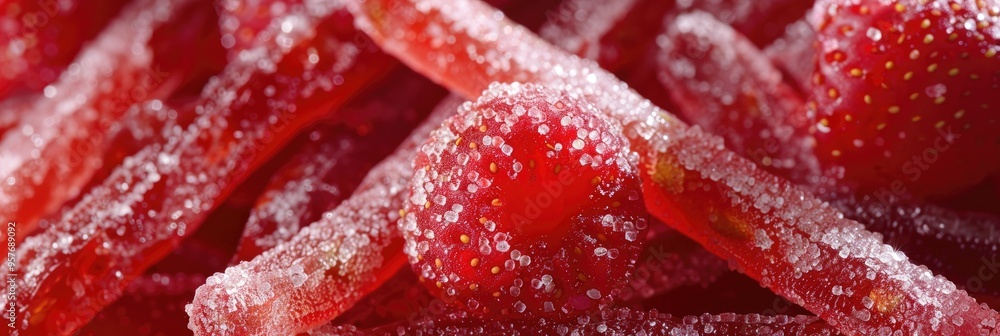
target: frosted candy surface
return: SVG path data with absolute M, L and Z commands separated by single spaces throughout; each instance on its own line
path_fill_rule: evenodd
M 802 89 L 807 86 L 815 67 L 816 47 L 816 32 L 806 20 L 799 20 L 787 26 L 783 35 L 765 48 L 764 52 L 771 60 L 773 64 L 789 76 L 785 81 Z
M 655 107 L 593 64 L 565 54 L 521 28 L 493 16 L 495 10 L 474 2 L 441 0 L 411 1 L 383 1 L 351 2 L 351 9 L 359 18 L 359 24 L 389 51 L 423 73 L 468 96 L 477 96 L 493 81 L 516 81 L 537 83 L 584 97 L 625 126 L 625 133 L 643 159 L 644 193 L 648 207 L 655 215 L 738 266 L 745 273 L 795 303 L 805 307 L 846 332 L 868 334 L 897 329 L 912 332 L 949 334 L 986 332 L 996 329 L 997 313 L 980 305 L 949 281 L 909 262 L 905 255 L 882 243 L 882 239 L 821 201 L 784 180 L 759 170 L 753 163 L 726 149 L 720 139 L 683 124 L 671 115 Z M 839 284 L 846 294 L 833 298 L 830 287 Z M 392 16 L 373 20 L 369 14 L 377 10 Z M 488 96 L 509 87 L 496 85 L 489 88 Z
M 636 7 L 640 0 L 626 0 L 622 1 L 611 0 L 607 1 L 568 1 L 562 2 L 539 31 L 541 37 L 566 51 L 588 59 L 597 60 L 601 55 L 602 51 L 601 39 L 631 11 Z
M 778 315 L 770 316 L 751 314 L 744 315 L 729 313 L 725 314 L 676 317 L 654 311 L 644 312 L 627 309 L 610 309 L 591 316 L 582 316 L 574 321 L 554 322 L 545 320 L 512 322 L 478 319 L 455 314 L 435 319 L 421 319 L 409 324 L 390 325 L 363 331 L 353 327 L 341 327 L 329 326 L 313 331 L 311 335 L 456 335 L 502 334 L 509 335 L 730 335 L 837 335 L 837 330 L 815 317 Z
M 680 16 L 668 24 L 667 31 L 658 37 L 659 53 L 659 79 L 686 119 L 725 139 L 727 146 L 775 174 L 798 181 L 820 175 L 819 163 L 813 154 L 814 139 L 806 132 L 809 123 L 806 118 L 804 102 L 793 89 L 782 81 L 782 75 L 752 43 L 731 27 L 704 13 L 694 13 Z
M 443 120 L 455 111 L 461 100 L 456 97 L 443 101 L 429 119 L 414 131 L 399 149 L 372 170 L 351 197 L 335 209 L 324 214 L 321 220 L 303 229 L 292 238 L 248 262 L 241 263 L 213 276 L 197 291 L 194 301 L 186 309 L 191 319 L 189 326 L 196 334 L 285 334 L 307 331 L 336 317 L 394 273 L 405 261 L 401 254 L 403 242 L 397 224 L 412 172 L 410 167 L 418 145 Z
M 261 57 L 235 62 L 208 84 L 196 109 L 198 115 L 192 124 L 164 142 L 151 144 L 128 158 L 100 185 L 95 188 L 45 232 L 27 239 L 17 250 L 21 264 L 17 302 L 22 305 L 16 325 L 20 329 L 30 325 L 42 331 L 63 332 L 73 329 L 120 295 L 122 287 L 197 228 L 210 210 L 258 165 L 303 126 L 362 87 L 389 59 L 372 49 L 360 49 L 350 40 L 344 41 L 325 35 L 307 42 L 328 47 L 314 64 L 307 56 L 310 46 L 300 46 L 287 57 Z M 365 57 L 372 67 L 351 67 L 359 57 Z M 299 36 L 312 37 L 316 31 L 309 28 Z M 245 113 L 246 109 L 260 109 L 258 114 Z M 344 94 L 325 94 L 332 91 Z
M 235 261 L 247 261 L 293 236 L 302 228 L 318 220 L 323 213 L 334 208 L 353 193 L 370 168 L 393 152 L 419 122 L 426 117 L 445 94 L 446 91 L 407 69 L 400 68 L 388 75 L 386 79 L 357 97 L 340 111 L 331 111 L 335 119 L 320 126 L 308 135 L 308 141 L 271 179 L 267 188 L 257 201 L 246 225 Z
M 465 106 L 430 136 L 414 162 L 415 171 L 402 228 L 407 241 L 405 250 L 413 267 L 431 291 L 476 314 L 512 318 L 541 317 L 564 317 L 610 303 L 631 273 L 648 225 L 640 195 L 636 169 L 637 157 L 628 151 L 621 129 L 589 105 L 556 92 L 534 87 L 513 86 L 480 97 L 476 102 Z
M 189 2 L 181 0 L 148 0 L 137 2 L 126 8 L 120 17 L 112 22 L 105 33 L 86 47 L 67 72 L 55 82 L 47 86 L 42 94 L 22 100 L 13 99 L 0 102 L 0 115 L 21 115 L 19 122 L 0 138 L 0 196 L 0 217 L 18 220 L 20 224 L 19 238 L 24 238 L 36 228 L 40 217 L 55 210 L 63 202 L 79 193 L 82 186 L 100 165 L 100 160 L 96 156 L 104 136 L 114 124 L 118 123 L 135 99 L 129 95 L 121 96 L 121 88 L 143 87 L 143 100 L 167 78 L 150 79 L 153 56 L 148 44 L 153 32 Z M 153 86 L 144 84 L 139 84 L 144 79 Z

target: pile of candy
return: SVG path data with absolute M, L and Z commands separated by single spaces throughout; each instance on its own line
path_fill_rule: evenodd
M 4 318 L 9 334 L 379 335 L 386 334 L 900 334 L 1000 335 L 1000 263 L 995 262 L 1000 234 L 1000 98 L 1000 2 L 993 0 L 646 1 L 642 0 L 410 0 L 260 1 L 120 0 L 96 9 L 75 1 L 12 1 L 0 4 L 0 219 L 9 221 Z

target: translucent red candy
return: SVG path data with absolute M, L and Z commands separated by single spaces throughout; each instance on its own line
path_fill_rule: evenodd
M 703 15 L 687 15 L 678 19 L 667 33 L 669 43 L 664 47 L 663 79 L 683 112 L 693 122 L 726 139 L 727 145 L 764 167 L 774 167 L 767 152 L 752 151 L 775 148 L 775 153 L 789 153 L 789 164 L 782 169 L 771 169 L 778 174 L 805 184 L 812 190 L 822 190 L 823 183 L 817 183 L 819 174 L 807 143 L 809 137 L 795 131 L 805 129 L 803 121 L 793 118 L 803 104 L 780 80 L 780 75 L 769 66 L 759 51 L 726 26 Z M 889 243 L 906 252 L 909 257 L 954 280 L 970 291 L 996 294 L 997 286 L 976 278 L 982 263 L 965 262 L 970 252 L 983 256 L 991 255 L 998 241 L 994 228 L 1000 225 L 1000 219 L 987 215 L 979 215 L 950 210 L 934 204 L 886 193 L 864 196 L 822 192 L 819 196 L 828 201 L 848 218 L 864 223 L 868 229 L 882 234 Z M 708 86 L 712 82 L 711 90 L 698 91 Z M 780 134 L 787 135 L 782 139 L 775 139 Z M 810 181 L 819 186 L 809 186 Z M 762 70 L 773 70 L 762 74 Z
M 772 66 L 768 58 L 748 40 L 729 26 L 704 13 L 684 14 L 669 24 L 665 34 L 660 36 L 659 79 L 685 119 L 725 138 L 727 147 L 754 161 L 769 171 L 799 181 L 819 174 L 819 165 L 812 151 L 803 101 L 793 89 L 782 81 L 782 74 Z
M 321 25 L 313 30 L 320 17 L 313 22 L 293 26 L 291 30 L 307 30 L 300 35 L 316 37 L 303 41 L 281 58 L 262 57 L 231 63 L 223 73 L 206 87 L 198 107 L 200 113 L 192 125 L 161 143 L 149 144 L 136 154 L 125 159 L 122 165 L 46 231 L 25 241 L 17 250 L 20 263 L 16 302 L 19 306 L 15 328 L 33 333 L 68 333 L 89 319 L 101 308 L 119 296 L 123 287 L 137 275 L 167 253 L 201 224 L 207 214 L 251 172 L 275 152 L 299 130 L 333 107 L 339 105 L 383 72 L 393 61 L 373 48 L 355 46 L 352 33 L 349 40 L 338 39 L 335 27 Z
M 543 89 L 505 86 L 464 107 L 431 135 L 414 161 L 415 170 L 405 216 L 400 225 L 407 240 L 405 251 L 412 266 L 432 292 L 477 315 L 513 318 L 565 318 L 612 303 L 632 272 L 647 228 L 634 161 L 618 128 L 595 109 L 561 93 Z
M 241 263 L 213 276 L 198 290 L 192 303 L 185 308 L 191 318 L 189 326 L 196 334 L 286 334 L 304 332 L 321 325 L 341 314 L 395 273 L 405 262 L 402 252 L 403 240 L 396 223 L 403 207 L 411 171 L 410 166 L 418 145 L 434 127 L 456 110 L 460 100 L 454 98 L 443 101 L 428 120 L 414 131 L 398 150 L 370 171 L 353 195 L 333 210 L 324 214 L 321 220 L 303 229 L 292 238 L 248 262 Z
M 199 38 L 212 38 L 206 31 L 214 30 L 216 18 L 209 4 L 189 1 L 149 1 L 136 2 L 124 9 L 122 15 L 111 23 L 106 31 L 82 51 L 77 59 L 59 80 L 47 86 L 42 94 L 0 102 L 0 110 L 20 115 L 16 124 L 10 125 L 15 130 L 6 133 L 0 142 L 0 175 L 6 178 L 0 185 L 0 217 L 18 220 L 21 224 L 18 238 L 25 238 L 34 231 L 40 218 L 54 211 L 64 202 L 78 194 L 82 187 L 102 164 L 100 154 L 108 134 L 120 123 L 130 106 L 147 100 L 167 98 L 193 71 L 193 64 L 165 64 L 158 49 L 172 49 L 181 44 L 197 42 Z M 206 48 L 191 57 L 210 58 L 211 48 Z M 153 40 L 165 29 L 177 34 Z
M 656 108 L 592 63 L 571 57 L 508 21 L 492 19 L 495 10 L 480 3 L 451 0 L 419 1 L 394 0 L 372 1 L 350 1 L 351 11 L 360 18 L 361 27 L 386 49 L 419 71 L 468 96 L 476 96 L 493 81 L 517 81 L 537 83 L 584 97 L 625 126 L 625 133 L 642 159 L 643 193 L 650 212 L 715 253 L 732 262 L 739 270 L 795 303 L 801 305 L 847 333 L 862 334 L 896 330 L 913 333 L 974 334 L 996 330 L 1000 317 L 995 311 L 981 305 L 950 282 L 913 263 L 873 233 L 787 181 L 764 172 L 752 162 L 724 148 L 723 140 L 686 125 L 671 115 Z M 371 18 L 373 12 L 386 13 L 389 17 Z M 390 34 L 399 31 L 411 32 L 407 34 Z
M 257 201 L 247 223 L 235 261 L 247 261 L 293 236 L 302 228 L 320 219 L 321 215 L 349 197 L 370 169 L 394 150 L 416 124 L 426 117 L 444 95 L 446 91 L 407 69 L 402 68 L 387 76 L 386 80 L 355 98 L 339 112 L 332 112 L 333 120 L 309 133 L 308 140 L 270 180 L 266 190 Z
M 606 310 L 592 316 L 586 315 L 571 321 L 551 321 L 543 319 L 535 321 L 518 321 L 490 320 L 464 316 L 463 314 L 452 314 L 421 319 L 408 323 L 400 323 L 364 330 L 351 326 L 325 326 L 311 335 L 398 335 L 405 334 L 428 335 L 479 335 L 483 334 L 554 335 L 595 335 L 599 334 L 622 335 L 695 335 L 704 334 L 737 335 L 759 334 L 764 335 L 837 335 L 837 330 L 815 317 L 782 315 L 768 316 L 756 314 L 725 314 L 677 317 L 652 311 L 644 312 L 622 308 Z
M 85 1 L 31 0 L 13 0 L 0 3 L 0 44 L 0 100 L 9 96 L 38 93 L 47 85 L 57 80 L 61 74 L 70 64 L 86 43 L 95 38 L 130 1 L 114 0 L 101 2 L 99 7 Z M 173 0 L 164 0 L 158 2 L 161 6 Z

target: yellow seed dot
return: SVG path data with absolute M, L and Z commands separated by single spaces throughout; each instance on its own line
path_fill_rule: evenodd
M 464 234 L 460 236 L 460 241 L 464 244 L 468 244 L 470 241 L 470 237 L 467 235 Z
M 885 69 L 890 70 L 894 67 L 894 63 L 895 62 L 889 61 L 885 63 Z
M 888 112 L 894 114 L 899 112 L 900 111 L 900 107 L 895 105 L 888 108 Z
M 930 34 L 928 34 L 923 38 L 923 42 L 926 44 L 929 44 L 933 42 L 934 40 L 934 36 Z
M 950 41 L 954 41 L 958 38 L 958 34 L 956 33 L 951 33 L 950 35 L 949 33 L 948 40 Z
M 587 275 L 583 273 L 578 273 L 578 279 L 581 281 L 587 281 L 588 279 Z
M 418 254 L 417 257 L 418 260 L 422 261 L 425 258 L 422 255 Z
M 863 15 L 866 15 L 870 13 L 870 11 L 869 7 L 865 6 L 861 6 L 859 9 L 859 13 Z
M 940 121 L 935 124 L 935 128 L 941 129 L 939 128 L 941 128 L 945 125 L 945 121 Z
M 832 88 L 830 90 L 829 88 L 828 94 L 830 98 L 835 99 L 839 97 L 839 93 L 836 89 Z
M 435 263 L 436 267 L 441 268 L 443 264 L 443 262 L 439 259 L 435 259 Z
M 611 206 L 616 208 L 621 206 L 621 203 L 618 201 L 613 201 Z
M 950 5 L 952 9 L 956 11 L 961 10 L 961 5 L 957 4 L 959 3 L 952 3 Z
M 936 98 L 935 97 L 934 103 L 937 104 L 942 104 L 947 99 L 943 96 L 941 96 Z
M 919 122 L 922 118 L 921 116 L 916 116 L 912 118 L 911 117 L 911 121 L 915 122 Z
M 480 131 L 482 132 L 486 132 L 488 128 L 487 127 L 486 125 L 481 125 L 479 128 Z
M 954 114 L 954 118 L 957 119 L 961 119 L 964 115 L 966 111 L 963 109 L 958 111 Z
M 425 203 L 424 206 L 425 209 L 429 208 L 431 205 L 431 204 L 429 201 Z
M 877 131 L 878 130 L 881 130 L 885 128 L 887 125 L 885 123 L 881 123 L 876 126 Z
M 574 247 L 574 253 L 578 255 L 582 255 L 582 249 L 581 249 L 578 247 Z
M 997 53 L 997 52 L 995 49 L 991 48 L 984 53 L 984 55 L 986 58 L 990 58 L 994 57 Z
M 529 168 L 535 168 L 536 164 L 534 160 L 532 159 L 533 160 L 529 160 Z
M 864 102 L 869 105 L 872 104 L 872 97 L 869 95 L 864 95 Z
M 491 294 L 493 295 L 491 296 L 496 297 L 500 297 L 501 293 L 499 292 L 495 292 Z
M 948 75 L 952 77 L 956 76 L 959 74 L 960 70 L 956 68 L 952 68 L 954 69 L 949 70 Z
M 853 116 L 850 114 L 845 114 L 845 118 L 844 116 L 845 121 L 851 121 L 853 120 Z
M 907 81 L 913 78 L 914 74 L 912 71 L 904 74 L 903 78 Z
M 904 5 L 896 3 L 894 7 L 897 12 L 901 13 L 905 12 L 906 9 Z
M 969 77 L 970 79 L 975 80 L 979 79 L 979 75 L 977 74 L 970 74 Z
M 456 146 L 460 145 L 460 144 L 462 140 L 462 138 L 460 137 L 456 140 L 455 144 Z
M 924 19 L 921 23 L 921 28 L 925 28 L 925 29 L 930 27 L 931 23 L 929 19 Z
M 469 289 L 473 291 L 476 291 L 478 289 L 478 285 L 474 283 L 472 284 L 470 284 Z
M 490 164 L 489 168 L 492 173 L 497 173 L 499 169 L 497 164 L 495 163 L 490 163 Z
M 601 180 L 602 179 L 598 176 L 596 176 L 592 179 L 591 184 L 592 182 L 592 186 L 596 186 L 600 184 Z
M 502 204 L 502 202 L 498 199 L 493 199 L 491 203 L 494 206 L 501 206 Z
M 485 217 L 481 217 L 479 220 L 479 222 L 482 224 L 484 224 L 489 220 Z
M 402 217 L 400 218 L 405 217 L 406 213 L 405 209 L 400 209 L 399 212 L 399 216 Z
M 938 68 L 938 64 L 937 63 L 933 63 L 935 64 L 932 64 L 927 67 L 927 71 L 930 72 L 934 72 Z
M 829 126 L 829 122 L 826 118 L 822 118 L 819 122 L 822 126 L 826 126 L 827 127 Z
M 470 142 L 469 144 L 469 148 L 471 149 L 475 149 L 479 146 L 474 142 Z
M 841 151 L 837 150 L 833 150 L 831 153 L 832 156 L 837 157 L 841 156 Z
M 498 274 L 500 271 L 500 267 L 496 266 L 495 266 L 491 269 L 491 273 L 494 274 Z
M 480 259 L 478 258 L 474 258 L 470 261 L 470 265 L 473 267 L 478 267 L 478 266 L 480 263 Z
M 915 100 L 919 98 L 919 93 L 915 92 L 909 96 L 910 100 Z
M 912 60 L 916 60 L 920 56 L 920 52 L 917 50 L 912 50 L 909 54 L 909 58 Z
M 442 288 L 443 284 L 439 281 L 435 283 L 436 287 L 441 288 Z
M 977 26 L 981 29 L 989 27 L 989 22 L 984 20 L 983 21 L 979 21 Z
M 560 164 L 559 166 L 558 163 L 554 168 L 554 173 L 558 175 L 560 172 L 562 168 Z
M 602 233 L 599 233 L 597 236 L 597 238 L 598 240 L 603 242 L 607 241 L 607 236 Z
M 854 77 L 860 77 L 863 75 L 863 71 L 861 69 L 857 68 L 854 68 L 850 70 L 850 75 Z

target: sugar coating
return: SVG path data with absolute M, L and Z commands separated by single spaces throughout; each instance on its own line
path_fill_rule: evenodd
M 494 95 L 485 95 L 475 102 L 464 105 L 457 115 L 442 125 L 420 149 L 411 186 L 412 190 L 401 227 L 408 242 L 404 249 L 415 271 L 433 292 L 452 298 L 477 314 L 516 317 L 570 315 L 610 302 L 627 280 L 643 241 L 626 237 L 644 236 L 647 225 L 638 191 L 636 157 L 625 149 L 621 131 L 590 106 L 558 93 L 538 88 L 522 87 Z M 467 297 L 476 301 L 473 309 L 463 302 Z M 606 149 L 603 155 L 596 150 L 600 144 Z M 544 135 L 537 130 L 546 125 Z M 553 308 L 546 313 L 546 303 Z M 521 170 L 513 169 L 520 162 Z
M 728 148 L 745 155 L 766 169 L 796 181 L 821 174 L 818 161 L 813 153 L 814 139 L 805 131 L 809 125 L 804 116 L 804 102 L 793 89 L 782 81 L 782 75 L 752 43 L 728 25 L 703 12 L 679 16 L 668 25 L 666 31 L 658 37 L 659 80 L 686 119 L 725 139 Z
M 647 312 L 615 307 L 590 316 L 583 316 L 573 321 L 554 321 L 542 319 L 535 321 L 517 321 L 487 320 L 466 316 L 460 313 L 443 316 L 435 319 L 429 318 L 418 319 L 409 323 L 397 323 L 363 331 L 351 326 L 325 326 L 310 333 L 315 336 L 336 335 L 437 335 L 441 334 L 458 335 L 502 334 L 509 335 L 716 335 L 802 335 L 838 335 L 836 329 L 815 317 L 803 316 L 744 314 L 725 313 L 716 315 L 708 314 L 678 317 L 653 311 Z
M 364 295 L 394 273 L 404 261 L 399 257 L 402 243 L 397 225 L 408 188 L 411 164 L 418 145 L 443 120 L 454 112 L 462 100 L 456 97 L 443 101 L 425 123 L 418 127 L 397 151 L 371 170 L 351 197 L 288 240 L 248 262 L 243 262 L 209 278 L 204 286 L 198 289 L 193 302 L 186 309 L 191 319 L 189 326 L 197 334 L 286 334 L 308 331 L 345 311 Z
M 191 124 L 179 129 L 176 135 L 162 142 L 148 144 L 117 167 L 104 182 L 96 186 L 45 232 L 28 238 L 18 247 L 17 258 L 21 264 L 17 301 L 21 306 L 16 327 L 25 328 L 30 320 L 60 324 L 43 326 L 59 333 L 69 332 L 119 296 L 123 287 L 197 228 L 217 202 L 307 121 L 318 117 L 326 109 L 307 108 L 301 103 L 313 95 L 336 89 L 353 92 L 368 76 L 335 70 L 330 63 L 336 63 L 348 70 L 355 59 L 363 56 L 376 63 L 382 56 L 373 50 L 360 54 L 352 42 L 325 38 L 310 42 L 344 46 L 341 53 L 324 56 L 319 65 L 291 73 L 268 70 L 268 65 L 300 63 L 303 58 L 261 53 L 258 57 L 234 61 L 218 76 L 209 81 L 195 109 L 197 116 Z M 327 13 L 315 11 L 307 17 L 317 23 Z M 311 28 L 301 27 L 303 38 L 316 34 Z M 355 82 L 343 81 L 348 76 L 358 76 Z M 259 109 L 259 114 L 247 113 L 244 109 Z M 351 86 L 337 86 L 337 78 Z M 49 314 L 43 319 L 34 318 L 36 314 Z M 87 265 L 100 265 L 96 268 L 81 269 Z M 264 98 L 251 101 L 250 96 Z
M 349 7 L 358 17 L 358 24 L 387 50 L 418 70 L 468 96 L 497 97 L 530 85 L 487 85 L 493 82 L 530 82 L 586 99 L 624 126 L 625 134 L 643 159 L 645 184 L 643 191 L 649 210 L 662 219 L 677 215 L 663 210 L 668 204 L 689 218 L 668 223 L 738 266 L 741 270 L 783 296 L 808 309 L 848 333 L 871 334 L 896 329 L 908 332 L 947 334 L 977 334 L 997 329 L 998 313 L 978 303 L 946 279 L 910 262 L 905 255 L 882 243 L 882 236 L 866 231 L 859 223 L 849 220 L 821 200 L 784 180 L 757 169 L 754 163 L 724 148 L 722 140 L 694 127 L 689 127 L 668 113 L 657 108 L 593 63 L 570 56 L 543 42 L 523 28 L 493 17 L 494 10 L 479 3 L 442 0 L 396 1 L 391 12 L 381 11 L 388 6 L 379 1 L 351 2 Z M 831 280 L 851 294 L 830 301 Z M 377 9 L 393 18 L 375 21 L 365 15 Z M 762 229 L 770 243 L 758 245 L 755 230 Z M 858 319 L 857 310 L 869 310 L 868 319 Z M 878 302 L 870 308 L 863 305 L 864 298 Z M 401 31 L 412 33 L 400 35 L 392 33 Z
M 0 177 L 0 217 L 18 221 L 19 240 L 36 229 L 41 216 L 53 211 L 65 201 L 76 196 L 84 185 L 101 164 L 99 152 L 106 134 L 112 126 L 120 122 L 132 103 L 132 96 L 121 97 L 121 88 L 146 88 L 150 84 L 141 84 L 142 79 L 154 84 L 141 94 L 146 98 L 167 78 L 150 81 L 153 54 L 148 42 L 156 29 L 173 18 L 173 13 L 188 2 L 179 0 L 147 0 L 124 8 L 121 17 L 111 22 L 104 33 L 81 50 L 76 60 L 58 80 L 45 88 L 42 95 L 22 100 L 9 98 L 0 103 L 0 114 L 18 115 L 20 120 L 0 137 Z

